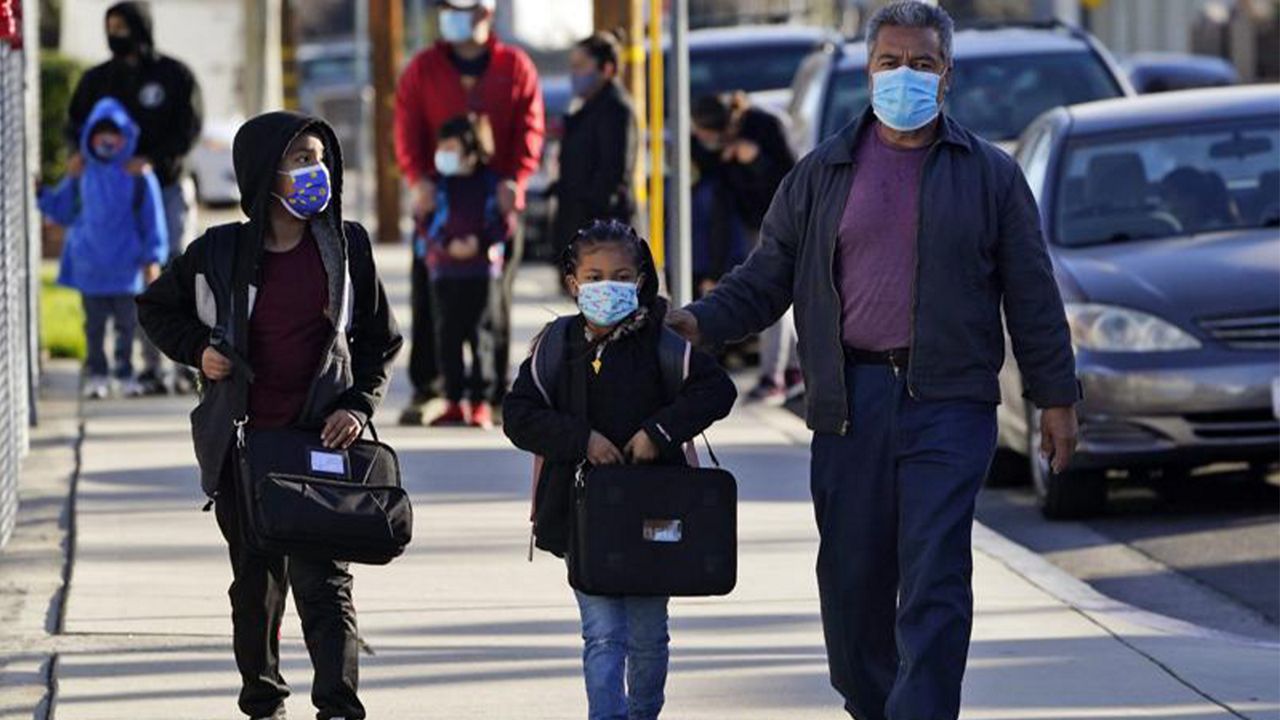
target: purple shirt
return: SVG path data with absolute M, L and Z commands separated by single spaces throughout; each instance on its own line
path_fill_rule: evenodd
M 863 350 L 878 351 L 909 347 L 911 338 L 911 319 L 915 272 L 918 199 L 921 171 L 928 148 L 904 149 L 893 147 L 880 138 L 878 126 L 874 124 L 863 135 L 855 154 L 855 173 L 839 228 L 835 268 L 842 306 L 842 339 L 846 347 Z

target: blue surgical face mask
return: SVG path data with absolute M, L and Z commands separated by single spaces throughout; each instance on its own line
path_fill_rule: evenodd
M 876 118 L 887 127 L 902 132 L 914 131 L 923 127 L 936 118 L 940 111 L 938 99 L 941 76 L 933 73 L 914 70 L 904 65 L 893 70 L 873 73 L 872 105 Z
M 584 73 L 572 73 L 570 76 L 570 82 L 573 95 L 580 98 L 584 98 L 594 92 L 599 83 L 600 77 L 600 73 L 597 69 Z
M 434 162 L 436 169 L 440 175 L 447 177 L 462 174 L 463 166 L 462 160 L 460 154 L 456 151 L 440 149 L 436 151 L 434 158 Z
M 286 172 L 278 171 L 289 176 L 291 180 L 291 190 L 285 195 L 276 195 L 285 209 L 292 215 L 301 220 L 306 220 L 322 212 L 329 204 L 331 195 L 329 171 L 323 163 L 313 165 Z
M 601 281 L 579 285 L 578 305 L 585 318 L 593 325 L 600 327 L 612 327 L 634 313 L 639 308 L 638 287 L 637 283 L 617 281 Z
M 441 36 L 444 41 L 451 43 L 461 43 L 472 39 L 474 34 L 474 21 L 473 10 L 458 10 L 445 8 L 439 11 L 439 27 Z

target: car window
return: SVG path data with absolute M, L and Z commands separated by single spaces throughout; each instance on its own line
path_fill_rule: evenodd
M 706 94 L 737 90 L 752 92 L 790 88 L 798 68 L 813 49 L 813 45 L 805 43 L 792 46 L 784 45 L 762 49 L 755 47 L 733 47 L 691 52 L 689 69 L 691 97 L 696 98 Z
M 1033 194 L 1038 204 L 1042 203 L 1042 195 L 1047 174 L 1052 145 L 1052 133 L 1047 126 L 1042 126 L 1035 136 L 1029 140 L 1023 151 L 1019 152 L 1018 160 Z
M 1063 245 L 1074 246 L 1166 237 L 1235 229 L 1280 225 L 1280 122 L 1260 119 L 1256 121 L 1144 132 L 1130 137 L 1079 140 L 1067 145 L 1055 214 L 1055 241 Z
M 1119 96 L 1121 91 L 1099 59 L 1086 51 L 1015 56 L 957 58 L 947 101 L 947 112 L 966 127 L 993 142 L 1012 141 L 1039 115 L 1054 107 Z M 822 137 L 826 138 L 863 111 L 869 105 L 869 90 L 865 67 L 845 68 L 835 75 L 830 88 L 831 93 L 822 125 Z

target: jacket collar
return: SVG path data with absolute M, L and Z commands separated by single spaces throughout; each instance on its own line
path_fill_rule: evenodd
M 875 119 L 873 109 L 868 107 L 861 115 L 842 128 L 826 147 L 823 158 L 824 164 L 833 165 L 853 163 L 857 147 L 864 133 L 874 127 Z M 940 117 L 941 122 L 939 130 L 938 142 L 957 146 L 967 152 L 972 151 L 972 143 L 963 127 L 944 112 Z

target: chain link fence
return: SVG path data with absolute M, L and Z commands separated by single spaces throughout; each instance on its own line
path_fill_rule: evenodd
M 24 52 L 0 41 L 0 546 L 5 543 L 13 530 L 18 504 L 18 486 L 21 460 L 27 448 L 31 403 L 30 381 L 32 366 L 32 342 L 35 323 L 31 308 L 31 176 L 27 169 L 29 143 L 36 141 L 27 135 L 28 111 L 26 100 L 27 71 Z

